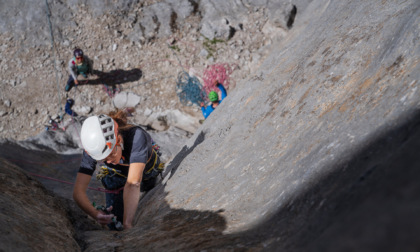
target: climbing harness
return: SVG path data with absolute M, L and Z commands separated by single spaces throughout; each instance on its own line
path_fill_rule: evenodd
M 153 166 L 147 170 L 145 174 L 149 174 L 154 170 L 160 174 L 161 176 L 161 178 L 163 178 L 162 175 L 165 165 L 166 164 L 162 162 L 156 167 L 157 160 L 158 158 L 158 154 L 154 148 L 153 151 L 154 155 L 155 153 L 155 160 L 154 158 Z M 153 154 L 152 155 L 153 157 Z
M 120 170 L 119 170 L 105 166 L 101 166 L 99 171 L 96 176 L 97 180 L 102 180 L 104 177 L 109 175 L 111 177 L 118 175 L 124 178 L 127 178 L 127 176 L 123 175 Z
M 155 157 L 153 161 L 153 165 L 145 172 L 146 175 L 151 173 L 154 170 L 160 175 L 163 180 L 163 176 L 162 174 L 164 170 L 165 165 L 166 164 L 162 162 L 156 166 L 157 161 L 160 154 L 158 151 L 161 148 L 155 143 L 151 146 L 153 146 L 152 155 L 151 155 L 146 163 L 146 165 L 150 162 L 154 154 Z M 127 178 L 127 176 L 123 175 L 121 170 L 116 170 L 118 169 L 107 167 L 109 166 L 102 165 L 96 175 L 96 179 L 101 181 L 107 176 L 112 177 L 116 175 L 117 175 L 123 178 Z

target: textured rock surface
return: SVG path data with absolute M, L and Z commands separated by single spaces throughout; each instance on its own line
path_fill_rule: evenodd
M 84 233 L 85 248 L 90 251 L 136 251 L 140 248 L 163 251 L 226 249 L 231 250 L 306 251 L 419 251 L 420 245 L 417 236 L 419 232 L 420 188 L 418 181 L 420 177 L 418 150 L 420 146 L 420 100 L 419 91 L 420 69 L 419 65 L 420 45 L 420 4 L 417 0 L 405 1 L 340 1 L 314 0 L 306 7 L 301 19 L 296 18 L 293 28 L 283 41 L 273 41 L 269 55 L 258 70 L 239 83 L 226 99 L 210 116 L 168 165 L 163 183 L 142 198 L 135 226 L 132 230 L 121 232 L 88 231 Z
M 234 90 L 203 126 L 191 141 L 190 147 L 199 135 L 206 138 L 181 164 L 175 175 L 179 178 L 175 184 L 169 181 L 166 189 L 173 192 L 173 203 L 196 209 L 225 209 L 232 214 L 232 220 L 228 215 L 228 231 L 238 230 L 251 223 L 272 215 L 272 211 L 283 205 L 294 195 L 315 185 L 321 177 L 334 172 L 345 172 L 353 156 L 372 142 L 413 118 L 419 106 L 418 89 L 420 75 L 418 61 L 419 49 L 418 36 L 419 6 L 418 2 L 390 3 L 334 3 L 327 1 L 315 1 L 309 8 L 318 14 L 312 17 L 310 23 L 302 22 L 285 42 L 279 44 L 255 75 L 250 77 L 240 90 Z M 365 9 L 380 11 L 380 16 L 369 15 Z M 232 190 L 226 195 L 221 188 Z M 204 173 L 203 179 L 193 179 Z M 208 188 L 218 188 L 219 194 Z M 259 197 L 255 197 L 257 192 L 265 192 Z
M 68 211 L 68 205 L 49 192 L 38 182 L 34 180 L 26 174 L 17 166 L 5 161 L 4 159 L 0 159 L 0 187 L 1 191 L 0 198 L 1 206 L 0 217 L 0 230 L 2 234 L 0 239 L 1 251 L 63 251 L 63 247 L 68 251 L 80 251 L 80 248 L 75 239 L 75 230 L 69 218 Z
M 115 95 L 115 97 L 113 99 L 113 103 L 115 107 L 119 109 L 123 109 L 129 107 L 134 107 L 140 103 L 141 99 L 141 97 L 133 93 L 122 92 Z
M 2 91 L 0 95 L 0 137 L 22 140 L 40 133 L 51 117 L 61 114 L 67 97 L 74 99 L 79 115 L 87 116 L 92 113 L 105 113 L 114 108 L 110 94 L 104 91 L 114 88 L 139 95 L 144 98 L 137 107 L 138 123 L 145 124 L 144 118 L 158 118 L 160 114 L 178 110 L 186 117 L 191 116 L 195 118 L 195 126 L 186 128 L 193 133 L 199 126 L 198 120 L 203 118 L 199 106 L 188 107 L 181 104 L 175 92 L 176 79 L 180 71 L 194 71 L 196 76 L 201 78 L 208 66 L 217 63 L 226 63 L 234 70 L 230 77 L 233 83 L 229 89 L 256 69 L 268 52 L 267 49 L 272 42 L 286 36 L 289 28 L 276 26 L 276 20 L 289 20 L 291 15 L 290 4 L 282 4 L 277 1 L 244 2 L 200 1 L 149 0 L 145 1 L 50 1 L 36 0 L 22 1 L 4 2 L 0 4 L 0 71 Z M 64 89 L 68 76 L 67 65 L 74 47 L 81 47 L 94 62 L 95 75 L 81 82 L 80 86 L 65 94 Z M 274 3 L 279 12 L 274 16 L 266 9 Z M 308 1 L 296 1 L 299 10 L 303 10 Z M 154 115 L 145 116 L 146 111 L 151 111 Z M 55 49 L 50 48 L 53 39 Z M 148 126 L 160 124 L 155 121 Z M 210 33 L 209 38 L 205 37 L 204 33 Z
M 394 230 L 398 224 L 387 220 L 394 215 L 404 219 L 402 223 L 409 223 L 411 218 L 419 220 L 413 209 L 418 209 L 417 188 L 414 177 L 418 178 L 417 166 L 419 162 L 414 153 L 418 144 L 419 78 L 419 3 L 415 1 L 387 2 L 376 1 L 372 2 L 354 1 L 350 3 L 323 1 L 313 1 L 306 11 L 314 14 L 302 15 L 308 19 L 297 20 L 294 29 L 286 40 L 276 45 L 258 72 L 230 94 L 227 99 L 209 118 L 179 155 L 178 163 L 171 166 L 174 171 L 165 188 L 166 200 L 172 208 L 193 211 L 211 211 L 224 217 L 223 233 L 233 235 L 242 232 L 253 237 L 260 235 L 262 243 L 272 249 L 305 246 L 317 238 L 316 234 L 335 222 L 334 230 L 344 231 L 351 222 L 351 216 L 360 222 L 349 230 L 363 229 L 363 222 L 370 219 L 363 212 L 380 215 L 383 208 L 369 208 L 368 198 L 382 206 L 389 206 L 394 200 L 381 190 L 391 187 L 409 198 L 391 210 L 382 223 L 380 217 L 372 219 L 378 223 L 377 230 L 373 224 L 367 225 L 373 235 L 356 241 L 359 249 L 368 244 L 374 249 L 391 248 L 383 244 L 389 235 L 396 238 L 388 244 L 413 250 L 419 246 L 414 237 L 405 231 L 408 243 Z M 351 212 L 346 222 L 338 223 L 341 217 Z M 336 237 L 332 229 L 326 237 Z M 400 174 L 401 169 L 407 169 L 407 174 Z M 408 229 L 418 229 L 412 223 Z M 399 164 L 406 156 L 409 161 Z M 303 237 L 300 244 L 296 237 Z M 405 148 L 411 149 L 411 154 Z

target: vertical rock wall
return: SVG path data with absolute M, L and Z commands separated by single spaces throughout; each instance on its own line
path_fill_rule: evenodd
M 369 189 L 358 187 L 360 181 L 383 189 L 394 186 L 402 192 L 407 184 L 407 197 L 413 200 L 413 207 L 418 206 L 415 189 L 408 189 L 416 183 L 414 178 L 402 176 L 392 182 L 388 176 L 401 168 L 396 160 L 408 152 L 405 139 L 418 139 L 419 86 L 420 73 L 419 60 L 419 17 L 420 10 L 418 1 L 354 1 L 348 2 L 312 1 L 288 38 L 274 47 L 270 57 L 266 59 L 259 71 L 231 93 L 209 118 L 171 164 L 172 170 L 164 190 L 168 193 L 164 200 L 174 209 L 183 209 L 187 211 L 211 211 L 227 220 L 222 234 L 250 235 L 249 240 L 258 239 L 273 250 L 277 246 L 298 248 L 291 241 L 307 244 L 332 222 L 340 221 L 327 214 L 347 212 L 343 206 L 350 195 L 354 192 L 361 197 L 348 207 L 357 207 L 363 197 L 378 200 Z M 407 173 L 418 177 L 418 173 L 414 172 L 418 160 L 412 156 L 406 165 Z M 387 237 L 378 235 L 372 243 L 378 245 Z M 142 220 L 156 208 L 145 210 Z M 417 140 L 413 140 L 410 151 L 414 152 Z M 404 240 L 394 241 L 404 247 Z M 410 240 L 411 248 L 416 247 L 414 240 Z M 307 240 L 294 240 L 301 235 Z M 373 179 L 367 175 L 377 171 Z M 154 206 L 152 199 L 146 206 Z M 403 217 L 402 211 L 394 214 Z M 393 165 L 385 165 L 392 161 Z
M 418 155 L 420 125 L 419 114 L 420 5 L 418 1 L 337 1 L 315 0 L 306 8 L 302 19 L 297 19 L 291 34 L 283 41 L 272 46 L 271 54 L 255 73 L 233 90 L 169 164 L 164 182 L 142 199 L 134 229 L 123 233 L 101 232 L 86 233 L 87 250 L 92 251 L 114 250 L 135 251 L 139 249 L 163 250 L 248 249 L 278 251 L 309 250 L 334 251 L 341 249 L 401 250 L 416 251 L 420 246 L 414 235 L 418 233 L 419 188 Z

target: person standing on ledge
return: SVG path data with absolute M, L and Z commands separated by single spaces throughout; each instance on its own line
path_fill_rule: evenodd
M 205 119 L 207 118 L 222 101 L 227 95 L 226 91 L 223 85 L 216 80 L 215 80 L 214 84 L 218 87 L 221 92 L 221 98 L 219 101 L 218 93 L 214 91 L 209 92 L 208 97 L 211 103 L 212 104 L 206 107 L 205 107 L 203 102 L 200 104 L 203 115 Z
M 93 62 L 85 55 L 84 54 L 82 50 L 78 48 L 76 48 L 73 53 L 74 57 L 69 60 L 68 66 L 69 74 L 70 72 L 69 78 L 65 87 L 65 91 L 67 92 L 75 85 L 79 85 L 79 80 L 78 82 L 77 77 L 80 73 L 84 78 L 88 78 L 88 75 L 93 73 Z

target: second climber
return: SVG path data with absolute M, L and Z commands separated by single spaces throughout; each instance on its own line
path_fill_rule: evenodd
M 73 57 L 69 60 L 68 64 L 69 78 L 65 87 L 65 91 L 68 92 L 74 85 L 78 85 L 79 83 L 78 78 L 77 80 L 78 75 L 82 75 L 84 78 L 88 78 L 88 75 L 93 73 L 93 64 L 92 60 L 85 55 L 84 54 L 82 50 L 78 48 L 76 48 L 73 53 Z
M 221 99 L 219 100 L 218 92 L 214 91 L 209 92 L 208 97 L 211 103 L 209 106 L 205 107 L 203 102 L 200 104 L 203 115 L 205 119 L 207 118 L 222 101 L 227 95 L 226 91 L 223 85 L 216 80 L 214 83 L 215 83 L 215 86 L 217 86 L 221 92 Z

